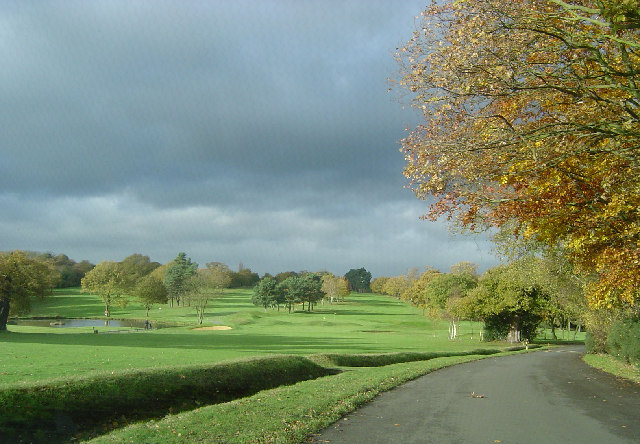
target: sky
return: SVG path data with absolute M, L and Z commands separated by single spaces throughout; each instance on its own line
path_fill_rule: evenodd
M 406 188 L 400 141 L 422 118 L 397 92 L 389 91 L 389 78 L 398 78 L 398 68 L 392 52 L 409 39 L 426 1 L 324 0 L 198 0 L 20 1 L 0 0 L 0 129 L 0 249 L 60 252 L 75 260 L 118 260 L 137 252 L 164 264 L 183 251 L 197 263 L 224 262 L 235 270 L 240 263 L 260 274 L 291 270 L 330 271 L 339 275 L 363 266 L 375 276 L 392 276 L 431 266 L 446 271 L 454 262 L 471 261 L 486 269 L 496 263 L 491 244 L 483 237 L 451 234 L 446 221 L 428 222 L 420 219 L 427 205 Z

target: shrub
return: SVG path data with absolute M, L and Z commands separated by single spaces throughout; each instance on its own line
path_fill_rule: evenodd
M 638 366 L 640 363 L 640 319 L 630 319 L 628 318 L 614 322 L 606 342 L 606 348 L 608 353 L 626 362 Z
M 615 319 L 616 313 L 611 310 L 600 309 L 587 312 L 585 319 L 585 325 L 587 332 L 585 339 L 585 345 L 588 353 L 595 354 L 606 352 L 606 345 L 609 332 L 611 330 L 613 319 Z

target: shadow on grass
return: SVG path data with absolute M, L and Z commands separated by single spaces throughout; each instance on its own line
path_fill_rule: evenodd
M 224 332 L 202 332 L 202 334 L 186 333 L 166 333 L 155 332 L 151 333 L 141 332 L 113 334 L 93 334 L 89 332 L 57 334 L 53 333 L 26 333 L 9 331 L 0 334 L 0 343 L 12 343 L 62 345 L 78 345 L 96 347 L 122 347 L 163 349 L 168 348 L 231 350 L 243 350 L 263 352 L 276 352 L 280 350 L 289 351 L 296 348 L 312 351 L 318 349 L 341 349 L 348 350 L 353 349 L 354 340 L 350 339 L 309 337 L 301 336 L 296 337 L 284 335 L 247 334 L 237 335 Z M 358 340 L 358 345 L 362 346 L 364 341 Z
M 537 338 L 530 342 L 534 344 L 548 345 L 546 344 L 553 345 L 584 345 L 584 341 L 582 340 L 565 340 L 559 339 L 555 340 L 551 339 L 541 339 Z

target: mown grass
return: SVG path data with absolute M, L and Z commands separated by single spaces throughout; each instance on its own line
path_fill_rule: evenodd
M 188 326 L 131 333 L 107 334 L 92 334 L 92 328 L 62 328 L 9 326 L 9 333 L 0 335 L 3 351 L 0 355 L 0 387 L 39 381 L 71 374 L 82 375 L 116 372 L 120 370 L 163 367 L 179 364 L 205 364 L 227 360 L 274 354 L 307 355 L 317 353 L 344 353 L 351 354 L 401 352 L 460 351 L 471 350 L 481 345 L 478 339 L 479 324 L 463 323 L 460 341 L 448 341 L 447 323 L 428 320 L 415 308 L 389 297 L 366 294 L 354 294 L 343 304 L 318 306 L 312 313 L 303 312 L 267 311 L 251 305 L 251 290 L 229 291 L 223 298 L 213 301 L 205 315 L 205 326 L 225 325 L 233 328 L 227 331 L 196 331 L 195 312 L 187 307 L 171 308 L 164 306 L 152 310 L 151 322 L 180 322 Z M 79 314 L 74 304 L 77 297 L 89 316 L 100 318 L 103 309 L 99 297 L 73 292 L 58 292 L 56 296 L 35 305 L 31 315 L 39 317 L 72 317 Z M 144 308 L 132 302 L 126 309 L 114 309 L 113 318 L 144 318 Z M 110 327 L 98 327 L 99 332 L 114 330 Z M 497 347 L 501 345 L 482 344 L 483 347 Z
M 105 432 L 136 420 L 144 421 L 95 439 L 101 442 L 298 442 L 380 392 L 445 365 L 486 357 L 506 345 L 481 343 L 485 349 L 478 350 L 480 324 L 463 323 L 458 341 L 448 341 L 447 322 L 434 322 L 424 318 L 419 310 L 389 297 L 355 293 L 343 304 L 318 306 L 313 312 L 264 311 L 250 304 L 251 290 L 236 290 L 213 302 L 205 315 L 205 326 L 225 325 L 233 328 L 226 331 L 196 331 L 195 314 L 189 307 L 156 307 L 150 317 L 152 323 L 172 322 L 183 326 L 140 332 L 106 333 L 114 327 L 100 327 L 95 335 L 92 328 L 58 328 L 10 326 L 10 331 L 0 335 L 3 351 L 0 358 L 0 408 L 13 413 L 6 416 L 2 427 L 24 437 L 34 442 L 65 442 Z M 101 317 L 103 308 L 98 297 L 69 290 L 34 305 L 33 317 Z M 336 366 L 345 371 L 340 374 L 261 391 L 251 397 L 225 402 L 282 383 L 300 381 L 293 368 L 302 368 L 303 380 L 331 373 Z M 144 319 L 145 309 L 134 303 L 123 309 L 113 309 L 113 317 Z M 275 366 L 273 384 L 265 374 L 265 361 Z M 254 364 L 220 363 L 240 359 Z M 245 391 L 233 388 L 239 386 L 253 388 Z M 231 379 L 217 375 L 227 372 Z
M 2 438 L 11 442 L 64 442 L 74 437 L 82 436 L 100 429 L 109 429 L 136 420 L 160 417 L 173 412 L 193 409 L 199 406 L 224 402 L 256 393 L 263 390 L 332 374 L 336 371 L 322 366 L 300 356 L 274 356 L 266 358 L 257 358 L 205 366 L 185 366 L 131 371 L 85 378 L 64 378 L 57 381 L 0 391 L 0 427 Z
M 628 364 L 610 355 L 596 354 L 586 354 L 583 358 L 586 363 L 596 368 L 621 378 L 627 379 L 636 383 L 640 384 L 640 369 L 631 364 Z
M 161 419 L 132 425 L 96 438 L 91 443 L 193 443 L 197 442 L 252 443 L 302 443 L 309 437 L 375 397 L 382 392 L 443 367 L 486 358 L 488 354 L 470 354 L 463 356 L 440 357 L 429 360 L 395 364 L 379 367 L 357 367 L 336 375 L 298 383 L 294 385 L 264 391 L 249 397 L 222 404 L 203 407 L 189 412 L 167 416 Z

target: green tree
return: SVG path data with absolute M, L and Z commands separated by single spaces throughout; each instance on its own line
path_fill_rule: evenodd
M 428 266 L 424 272 L 415 279 L 409 281 L 406 276 L 399 276 L 403 279 L 398 280 L 398 284 L 401 288 L 385 287 L 385 294 L 398 294 L 398 297 L 405 301 L 410 303 L 423 310 L 425 314 L 427 307 L 427 298 L 424 292 L 425 287 L 429 281 L 440 274 L 439 270 Z M 395 287 L 395 283 L 391 285 Z
M 166 287 L 170 302 L 173 308 L 174 299 L 179 306 L 181 298 L 187 290 L 187 280 L 192 276 L 196 274 L 198 268 L 198 264 L 191 261 L 184 252 L 180 252 L 174 260 L 169 263 L 164 278 L 164 284 Z
M 293 307 L 296 303 L 300 303 L 302 300 L 302 287 L 300 284 L 301 277 L 295 276 L 288 277 L 277 285 L 276 290 L 278 294 L 278 298 L 283 301 L 287 308 L 289 313 L 291 313 Z
M 0 255 L 0 331 L 7 330 L 8 316 L 13 313 L 24 313 L 30 311 L 30 297 L 43 297 L 49 294 L 60 276 L 48 263 L 28 258 L 23 251 L 14 251 Z
M 161 279 L 155 276 L 149 274 L 138 280 L 132 291 L 132 296 L 136 297 L 146 310 L 146 315 L 148 318 L 150 308 L 156 304 L 166 304 L 168 301 L 167 291 Z
M 345 278 L 349 283 L 351 290 L 361 293 L 364 293 L 370 291 L 370 284 L 372 275 L 364 267 L 359 269 L 351 269 L 345 274 Z
M 276 274 L 275 278 L 279 284 L 285 280 L 290 277 L 297 277 L 299 273 L 292 271 L 284 271 L 286 272 L 281 272 Z
M 460 273 L 445 273 L 436 275 L 426 283 L 423 292 L 424 299 L 422 302 L 430 313 L 439 317 L 448 319 L 450 323 L 449 332 L 449 338 L 452 340 L 456 339 L 458 332 L 458 323 L 462 316 L 462 312 L 458 308 L 457 301 L 466 296 L 470 290 L 476 287 L 477 283 L 477 277 L 469 273 L 470 270 L 454 267 L 454 270 Z
M 197 272 L 189 277 L 185 283 L 185 288 L 184 297 L 195 310 L 197 315 L 197 320 L 199 325 L 203 323 L 204 316 L 207 305 L 210 300 L 220 297 L 224 294 L 224 289 L 228 287 L 231 281 L 228 268 L 224 264 L 216 263 L 209 263 L 207 268 L 197 270 Z
M 400 299 L 401 297 L 412 284 L 405 275 L 401 275 L 388 278 L 384 284 L 382 288 L 383 294 L 394 297 Z
M 136 285 L 139 280 L 148 275 L 154 270 L 160 266 L 160 263 L 151 261 L 149 257 L 137 253 L 129 256 L 124 259 L 120 263 L 128 285 L 132 288 Z
M 103 261 L 86 274 L 81 283 L 82 291 L 86 293 L 91 293 L 99 295 L 105 306 L 105 316 L 111 316 L 111 306 L 116 305 L 123 307 L 127 305 L 126 293 L 130 290 L 130 285 L 120 263 L 109 261 Z
M 230 271 L 231 282 L 230 287 L 233 288 L 238 288 L 253 287 L 261 279 L 257 273 L 252 272 L 250 268 L 242 268 L 237 272 Z
M 256 284 L 253 291 L 252 302 L 255 305 L 263 307 L 265 311 L 269 308 L 278 305 L 277 288 L 278 284 L 274 277 L 266 276 Z
M 56 288 L 80 287 L 82 277 L 95 266 L 86 260 L 77 263 L 64 254 L 55 255 L 49 252 L 44 253 L 28 252 L 25 254 L 31 259 L 35 259 L 39 261 L 48 263 L 56 269 L 59 274 L 59 279 L 56 284 Z
M 83 260 L 72 265 L 72 269 L 70 275 L 65 284 L 69 287 L 77 287 L 81 286 L 81 281 L 84 276 L 96 266 L 87 260 Z
M 209 262 L 206 268 L 197 270 L 196 273 L 190 276 L 185 283 L 185 288 L 184 297 L 188 303 L 196 312 L 199 325 L 203 323 L 205 311 L 210 300 L 221 297 L 224 293 L 224 289 L 229 287 L 231 281 L 231 277 L 229 271 L 229 267 L 219 262 Z
M 298 282 L 300 295 L 300 299 L 303 303 L 303 310 L 305 302 L 307 305 L 307 310 L 310 312 L 318 301 L 322 300 L 326 293 L 322 289 L 323 280 L 319 275 L 312 273 L 306 273 L 306 274 L 298 278 Z
M 523 339 L 531 340 L 535 338 L 537 328 L 543 320 L 549 316 L 549 297 L 535 277 L 528 270 L 525 263 L 515 262 L 508 265 L 501 265 L 488 270 L 480 277 L 477 287 L 470 291 L 466 298 L 462 298 L 459 307 L 468 316 L 480 317 L 485 323 L 485 340 L 506 339 L 512 342 L 518 342 Z

